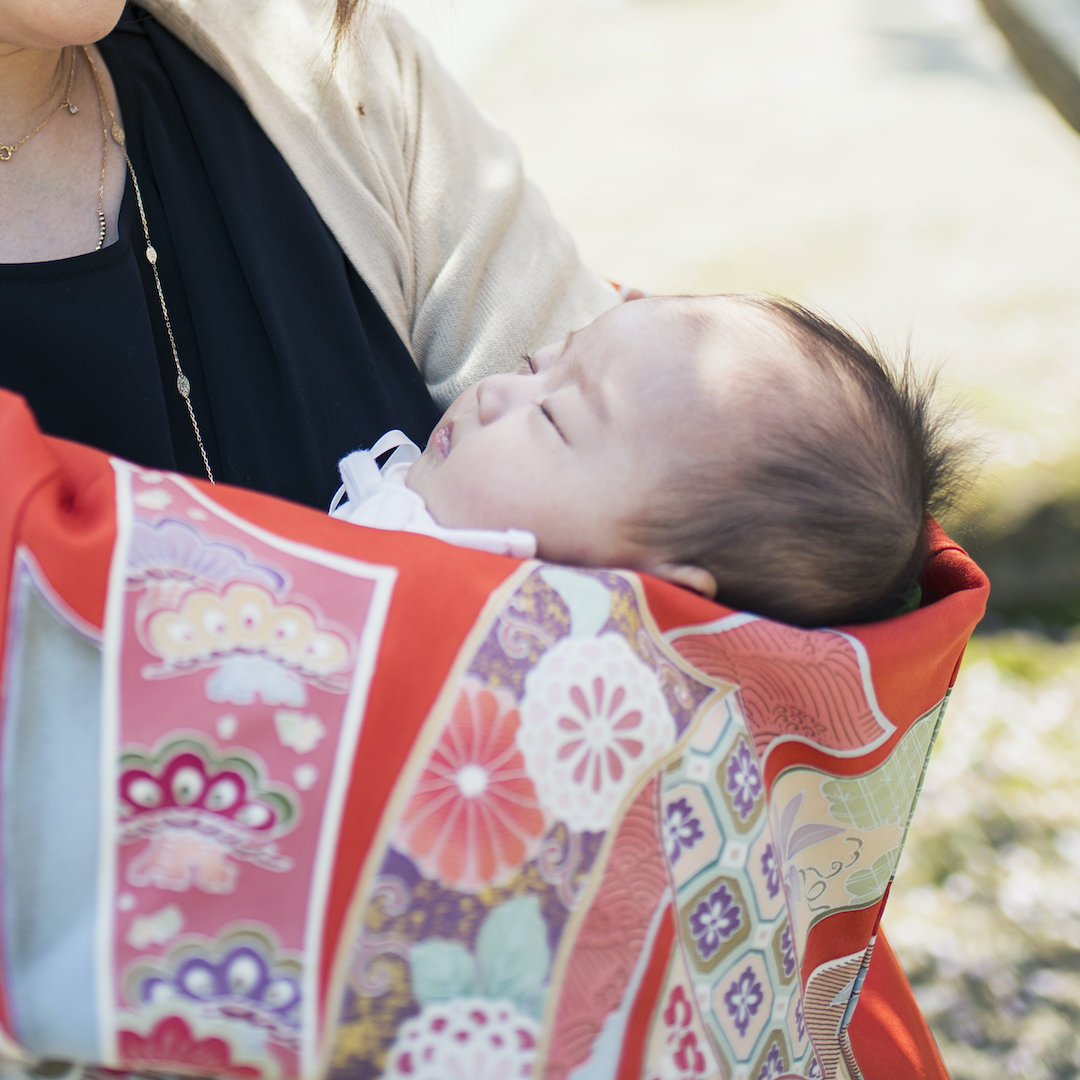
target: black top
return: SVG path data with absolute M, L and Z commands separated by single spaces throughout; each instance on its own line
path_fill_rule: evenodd
M 439 416 L 403 343 L 286 164 L 239 97 L 222 79 L 141 9 L 128 7 L 115 31 L 98 45 L 116 86 L 131 159 L 139 181 L 172 327 L 215 478 L 325 508 L 338 484 L 336 462 L 350 450 L 371 445 L 387 428 L 399 427 L 422 446 Z M 121 206 L 118 242 L 98 252 L 46 263 L 0 265 L 0 384 L 25 396 L 45 432 L 88 443 L 144 465 L 205 475 L 188 415 L 176 388 L 176 375 L 129 177 Z M 79 118 L 97 124 L 97 113 L 87 105 Z M 94 214 L 88 187 L 87 216 Z

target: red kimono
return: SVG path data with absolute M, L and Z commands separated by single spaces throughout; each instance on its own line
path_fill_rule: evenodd
M 65 827 L 77 832 L 85 908 L 65 961 L 80 991 L 64 1011 L 49 1003 L 47 967 L 6 929 L 0 1051 L 78 1057 L 112 1069 L 236 1077 L 409 1077 L 418 1080 L 747 1078 L 943 1078 L 946 1071 L 878 924 L 950 686 L 989 589 L 983 573 L 938 529 L 923 579 L 924 607 L 881 624 L 807 631 L 729 610 L 680 589 L 628 571 L 571 568 L 453 548 L 425 537 L 355 528 L 269 497 L 145 470 L 40 434 L 20 399 L 0 391 L 0 589 L 5 597 L 1 811 L 23 815 L 25 834 L 0 827 L 6 876 L 25 864 L 39 828 L 43 851 Z M 32 817 L 28 773 L 41 769 L 47 787 L 57 756 L 25 757 L 49 725 L 93 739 L 73 782 L 93 808 L 68 827 L 61 815 Z M 49 903 L 4 881 L 4 925 L 49 938 Z M 84 683 L 42 674 L 64 649 L 83 658 Z

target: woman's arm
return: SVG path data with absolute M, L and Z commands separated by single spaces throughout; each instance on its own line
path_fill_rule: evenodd
M 414 349 L 430 387 L 439 402 L 448 401 L 476 378 L 520 363 L 520 354 L 565 336 L 617 302 L 616 292 L 583 266 L 568 232 L 554 220 L 546 200 L 524 175 L 518 150 L 508 135 L 492 124 L 437 62 L 428 45 L 398 16 L 388 20 L 387 30 L 405 64 L 403 84 L 412 113 L 408 159 L 410 178 L 408 210 L 413 242 L 417 296 L 412 328 Z
M 373 10 L 358 28 L 356 42 L 342 49 L 334 65 L 328 7 L 309 0 L 229 0 L 147 0 L 148 9 L 236 87 L 290 166 L 411 351 L 437 401 L 445 405 L 465 386 L 482 376 L 518 365 L 520 354 L 562 336 L 619 301 L 615 291 L 583 266 L 566 231 L 555 221 L 543 197 L 523 176 L 519 155 L 510 138 L 485 118 L 402 17 L 391 11 Z

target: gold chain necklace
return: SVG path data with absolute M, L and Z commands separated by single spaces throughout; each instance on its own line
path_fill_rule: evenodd
M 17 150 L 31 138 L 43 129 L 54 117 L 66 107 L 71 115 L 78 113 L 77 107 L 70 100 L 75 68 L 75 50 L 72 46 L 71 62 L 67 87 L 64 97 L 53 112 L 35 128 L 21 139 L 11 145 L 0 144 L 0 162 L 6 162 L 10 160 Z
M 182 368 L 177 349 L 157 266 L 157 253 L 151 242 L 148 225 L 140 189 L 136 175 L 125 145 L 125 133 L 116 120 L 103 88 L 97 71 L 87 49 L 84 45 L 82 49 L 90 66 L 99 99 L 104 137 L 107 125 L 105 118 L 106 110 L 112 123 L 111 136 L 123 153 L 132 182 L 146 244 L 145 256 L 151 267 L 177 375 L 176 388 L 185 403 L 208 479 L 211 483 L 215 481 L 190 397 L 191 385 Z M 103 192 L 105 156 L 103 152 L 99 214 L 99 225 L 103 242 L 105 225 L 103 210 Z
M 99 87 L 99 108 L 102 125 L 102 153 L 99 180 L 99 198 L 97 210 L 98 226 L 98 239 L 95 251 L 100 250 L 104 245 L 107 231 L 106 218 L 104 211 L 104 187 L 108 147 L 106 129 L 105 110 Z M 97 77 L 91 61 L 91 68 L 97 86 Z M 83 47 L 84 54 L 87 51 Z

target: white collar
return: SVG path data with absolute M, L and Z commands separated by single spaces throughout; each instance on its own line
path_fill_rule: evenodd
M 363 526 L 424 534 L 455 545 L 518 558 L 533 558 L 536 553 L 536 538 L 531 532 L 515 529 L 505 531 L 449 528 L 439 525 L 430 514 L 421 496 L 405 485 L 405 477 L 411 464 L 420 456 L 421 450 L 399 430 L 386 432 L 369 450 L 356 450 L 339 462 L 339 471 L 343 481 L 331 504 L 329 512 L 332 517 Z M 380 469 L 376 459 L 390 450 L 394 451 Z

